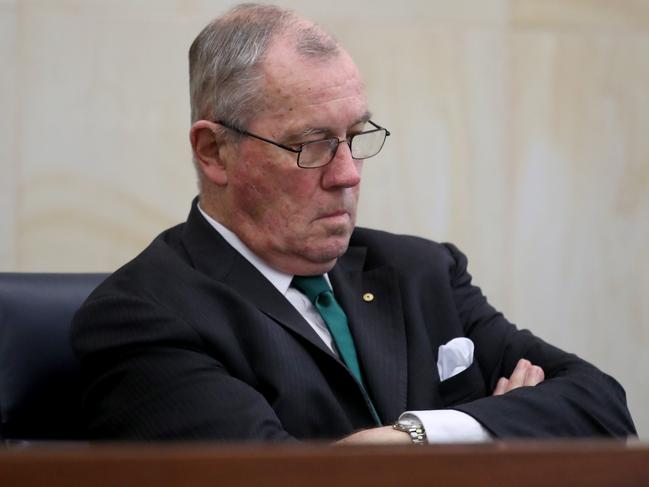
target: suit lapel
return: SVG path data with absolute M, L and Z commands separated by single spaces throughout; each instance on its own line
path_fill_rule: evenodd
M 394 271 L 387 266 L 364 272 L 365 247 L 351 247 L 329 274 L 333 285 L 336 298 L 346 312 L 369 394 L 382 419 L 391 422 L 406 408 L 407 380 L 406 343 L 398 284 Z M 275 287 L 251 264 L 224 240 L 200 214 L 195 200 L 182 234 L 183 243 L 189 257 L 196 269 L 213 279 L 229 286 L 282 326 L 292 331 L 345 368 L 344 364 L 331 352 L 301 315 Z M 362 299 L 363 293 L 372 293 L 376 298 L 368 303 Z M 353 376 L 347 371 L 351 380 Z
M 335 356 L 313 329 L 287 299 L 253 266 L 244 258 L 239 255 L 231 270 L 223 281 L 251 302 L 259 309 L 281 325 L 291 330 L 325 353 L 337 360 Z
M 195 267 L 213 279 L 224 283 L 236 291 L 275 321 L 294 332 L 325 353 L 337 360 L 335 356 L 327 347 L 300 314 L 280 292 L 251 264 L 223 239 L 200 214 L 195 199 L 183 232 L 183 243 Z
M 346 312 L 368 391 L 383 421 L 393 421 L 406 407 L 407 383 L 407 361 L 405 329 L 397 277 L 393 269 L 386 266 L 364 271 L 365 247 L 351 247 L 330 273 L 336 298 Z

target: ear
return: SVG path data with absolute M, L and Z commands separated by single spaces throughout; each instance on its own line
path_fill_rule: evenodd
M 199 120 L 193 124 L 190 130 L 190 141 L 197 166 L 208 180 L 220 186 L 227 185 L 227 166 L 226 162 L 222 156 L 223 142 L 223 138 L 218 135 L 218 125 L 212 122 L 205 120 Z

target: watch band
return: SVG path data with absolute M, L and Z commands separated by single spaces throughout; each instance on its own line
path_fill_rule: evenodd
M 396 430 L 405 432 L 409 434 L 413 445 L 423 445 L 427 444 L 427 441 L 425 429 L 423 425 L 419 420 L 413 419 L 400 419 L 392 426 Z

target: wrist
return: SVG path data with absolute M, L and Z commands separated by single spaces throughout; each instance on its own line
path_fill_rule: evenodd
M 425 429 L 422 423 L 418 418 L 411 416 L 404 418 L 400 418 L 393 424 L 393 429 L 408 434 L 413 445 L 419 446 L 427 444 L 427 439 Z

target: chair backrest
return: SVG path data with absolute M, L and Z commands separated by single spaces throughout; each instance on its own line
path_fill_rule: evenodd
M 4 440 L 77 440 L 84 438 L 81 416 L 81 398 L 79 365 L 70 345 L 69 334 L 72 317 L 91 291 L 105 278 L 107 274 L 64 274 L 0 273 L 0 438 Z

